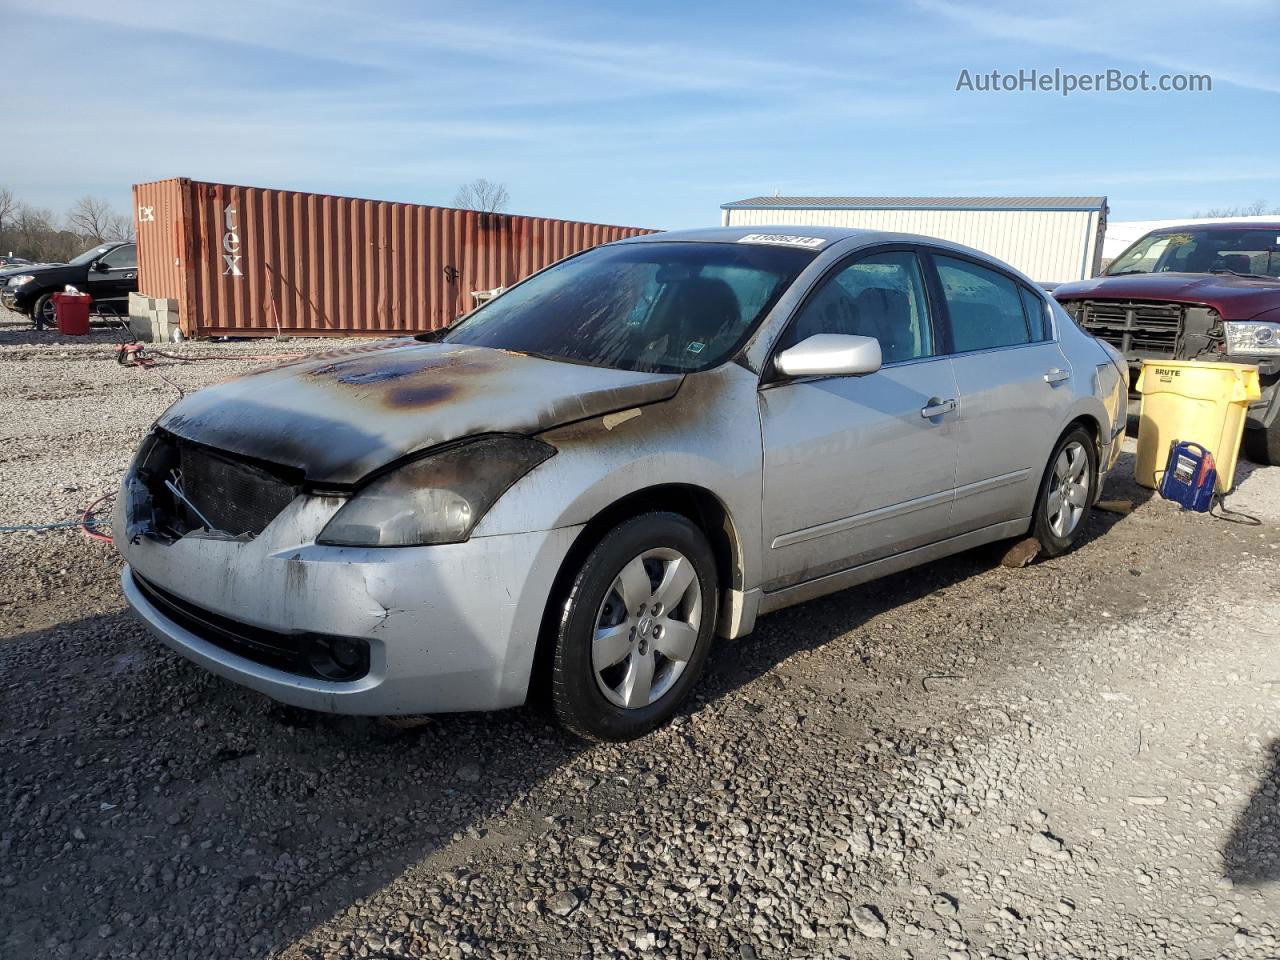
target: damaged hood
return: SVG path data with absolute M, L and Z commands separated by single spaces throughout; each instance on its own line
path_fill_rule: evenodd
M 1211 306 L 1227 319 L 1247 319 L 1280 303 L 1280 280 L 1243 277 L 1230 274 L 1158 273 L 1109 276 L 1104 275 L 1088 280 L 1058 285 L 1051 294 L 1060 301 L 1098 298 L 1175 302 Z
M 254 373 L 201 390 L 176 402 L 157 422 L 160 427 L 180 437 L 235 454 L 301 470 L 312 484 L 348 485 L 406 455 L 467 436 L 486 433 L 534 434 L 569 422 L 667 399 L 676 393 L 682 375 L 633 372 L 553 361 L 489 348 L 409 340 L 370 344 L 320 355 Z

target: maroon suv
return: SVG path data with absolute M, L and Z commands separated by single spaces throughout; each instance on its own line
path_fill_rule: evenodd
M 1081 327 L 1118 347 L 1129 361 L 1133 384 L 1142 359 L 1214 360 L 1258 365 L 1263 399 L 1250 407 L 1244 437 L 1245 455 L 1257 463 L 1280 465 L 1280 275 L 1280 220 L 1273 223 L 1222 223 L 1163 228 L 1146 234 L 1115 259 L 1099 278 L 1057 286 L 1052 293 Z

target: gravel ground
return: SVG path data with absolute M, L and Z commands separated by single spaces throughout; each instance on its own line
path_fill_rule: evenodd
M 1280 667 L 1275 659 L 1280 561 L 1280 469 L 1250 468 L 1232 504 L 1267 521 L 1254 528 L 1181 513 L 1125 478 L 1128 457 L 1106 493 L 1138 504 L 1130 516 L 1093 511 L 1084 545 L 1070 556 L 1014 570 L 1000 566 L 1001 548 L 983 549 L 763 619 L 752 638 L 716 649 L 695 702 L 670 726 L 633 745 L 585 746 L 560 733 L 538 709 L 439 718 L 412 729 L 293 711 L 206 674 L 153 643 L 122 610 L 113 552 L 72 532 L 4 535 L 0 627 L 0 957 L 513 957 L 1267 958 L 1280 956 Z M 318 349 L 322 343 L 186 344 L 174 352 L 226 358 L 136 371 L 115 364 L 109 331 L 76 343 L 0 323 L 0 525 L 68 519 L 115 481 L 147 424 L 177 395 L 158 373 L 191 390 L 246 368 L 239 355 Z

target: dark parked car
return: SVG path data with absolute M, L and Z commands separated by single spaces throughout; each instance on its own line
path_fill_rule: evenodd
M 1119 348 L 1131 366 L 1131 385 L 1143 359 L 1211 360 L 1258 365 L 1263 398 L 1250 407 L 1244 437 L 1245 454 L 1256 463 L 1280 465 L 1280 220 L 1271 223 L 1223 223 L 1164 228 L 1148 233 L 1113 261 L 1099 278 L 1057 286 L 1052 294 L 1084 329 Z
M 32 268 L 50 266 L 50 263 L 35 263 L 14 257 L 0 258 L 0 294 L 7 284 L 9 278 L 26 273 L 30 273 Z
M 94 312 L 126 316 L 128 294 L 137 290 L 137 247 L 135 242 L 117 241 L 96 245 L 65 264 L 35 265 L 7 275 L 7 281 L 0 293 L 0 299 L 6 307 L 25 313 L 32 317 L 38 329 L 54 323 L 53 294 L 62 291 L 69 284 L 94 297 Z

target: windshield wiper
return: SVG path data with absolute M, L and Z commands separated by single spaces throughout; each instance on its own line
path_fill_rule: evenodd
M 1260 279 L 1275 280 L 1280 278 L 1273 277 L 1268 275 L 1263 275 L 1251 273 L 1244 273 L 1225 268 L 1220 268 L 1208 271 L 1213 274 L 1228 274 L 1244 278 Z
M 1139 274 L 1145 274 L 1149 272 L 1142 269 L 1129 269 L 1116 272 L 1110 272 L 1104 275 L 1107 276 L 1117 276 Z

